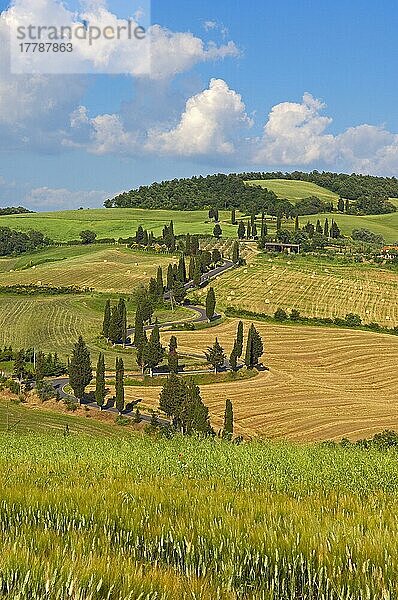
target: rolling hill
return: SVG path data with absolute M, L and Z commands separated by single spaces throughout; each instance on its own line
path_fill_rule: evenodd
M 247 181 L 246 184 L 252 186 L 259 186 L 274 192 L 279 198 L 288 200 L 294 203 L 299 200 L 312 196 L 316 196 L 325 201 L 332 201 L 335 205 L 339 198 L 338 194 L 317 185 L 313 183 L 295 180 L 277 179 L 271 179 L 267 180 L 259 180 Z

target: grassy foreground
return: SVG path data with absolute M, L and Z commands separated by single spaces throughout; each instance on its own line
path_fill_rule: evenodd
M 158 440 L 145 436 L 111 440 L 71 435 L 15 435 L 1 433 L 0 440 L 1 529 L 0 588 L 6 600 L 94 600 L 261 599 L 272 600 L 341 600 L 392 599 L 397 597 L 398 464 L 395 454 L 316 446 L 301 447 L 284 444 L 255 443 L 236 446 L 227 443 L 186 439 Z

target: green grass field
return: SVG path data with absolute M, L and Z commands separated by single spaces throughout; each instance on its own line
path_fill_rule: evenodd
M 398 241 L 398 212 L 381 215 L 376 215 L 356 216 L 334 213 L 330 213 L 307 216 L 300 217 L 300 222 L 302 226 L 308 221 L 315 223 L 319 218 L 323 223 L 326 217 L 329 219 L 329 224 L 333 218 L 337 223 L 344 235 L 350 236 L 354 229 L 367 229 L 377 234 L 381 234 L 387 243 L 394 243 Z
M 247 185 L 262 187 L 274 192 L 280 199 L 287 199 L 292 202 L 312 196 L 316 196 L 322 200 L 327 201 L 331 201 L 336 204 L 339 198 L 338 194 L 309 182 L 278 179 L 270 180 L 255 180 L 246 182 Z
M 156 276 L 158 266 L 162 266 L 166 278 L 168 264 L 177 262 L 177 256 L 133 251 L 122 246 L 109 245 L 91 245 L 87 246 L 53 247 L 13 259 L 0 259 L 0 286 L 6 286 L 16 284 L 26 284 L 31 283 L 41 285 L 63 286 L 74 285 L 82 288 L 86 287 L 109 293 L 116 292 L 131 293 L 140 284 L 147 284 L 150 278 Z
M 297 309 L 304 315 L 312 317 L 343 317 L 350 312 L 359 314 L 365 322 L 377 322 L 384 326 L 391 327 L 398 325 L 398 273 L 379 266 L 372 266 L 361 264 L 347 264 L 339 260 L 331 261 L 317 257 L 287 256 L 268 256 L 261 253 L 246 266 L 225 273 L 213 283 L 220 306 L 232 306 L 262 313 L 273 314 L 279 307 L 286 310 Z
M 71 350 L 79 335 L 83 335 L 92 353 L 94 364 L 100 350 L 105 350 L 106 358 L 112 368 L 116 355 L 123 356 L 128 370 L 136 367 L 133 351 L 129 349 L 123 349 L 114 350 L 98 339 L 102 327 L 103 311 L 106 297 L 97 294 L 89 295 L 46 296 L 0 295 L 0 346 L 11 345 L 15 349 L 32 347 L 45 352 L 57 352 L 63 359 L 70 354 Z M 172 312 L 167 309 L 155 311 L 159 322 L 189 320 L 192 315 L 192 311 L 181 307 Z M 134 325 L 135 304 L 133 298 L 127 302 L 128 325 Z
M 102 435 L 95 437 L 73 431 L 66 439 L 55 429 L 53 433 L 24 435 L 0 433 L 1 532 L 0 578 L 4 600 L 180 600 L 392 600 L 397 597 L 398 465 L 395 453 L 285 444 L 253 443 L 238 446 L 219 441 L 200 441 L 193 438 L 156 439 L 139 435 L 107 439 Z
M 212 234 L 215 223 L 208 220 L 208 211 L 174 211 L 131 209 L 87 209 L 85 210 L 77 210 L 4 216 L 0 216 L 0 227 L 8 227 L 22 231 L 33 229 L 41 231 L 55 241 L 67 241 L 78 238 L 81 231 L 87 229 L 95 231 L 100 238 L 124 238 L 134 236 L 139 225 L 151 231 L 156 235 L 160 235 L 165 224 L 173 220 L 176 234 L 190 233 L 195 234 Z M 236 237 L 236 227 L 230 224 L 230 211 L 220 211 L 220 218 L 224 235 Z

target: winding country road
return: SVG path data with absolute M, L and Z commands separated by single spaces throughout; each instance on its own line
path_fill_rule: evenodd
M 159 324 L 159 328 L 163 329 L 167 329 L 174 326 L 181 326 L 187 323 L 199 323 L 208 321 L 206 311 L 204 307 L 187 304 L 184 307 L 196 312 L 198 316 L 190 320 L 168 322 Z M 223 264 L 202 275 L 201 280 L 201 286 L 203 286 L 227 270 L 232 269 L 235 265 L 231 260 L 224 260 Z M 58 393 L 61 398 L 74 397 L 72 394 L 68 394 L 64 389 L 69 383 L 69 377 L 60 377 L 52 380 L 51 384 Z M 83 405 L 100 410 L 98 406 L 95 402 L 85 402 Z M 102 410 L 118 414 L 117 408 L 111 406 Z M 186 291 L 195 287 L 192 280 L 184 285 Z M 151 418 L 149 415 L 141 415 L 141 420 L 150 422 Z M 134 328 L 129 328 L 127 331 L 129 338 L 134 332 Z M 145 326 L 145 330 L 152 330 L 155 324 Z M 159 421 L 163 424 L 168 424 L 170 421 L 160 418 Z M 165 300 L 170 300 L 170 295 L 167 291 L 164 296 Z M 220 318 L 220 315 L 215 315 L 215 319 Z M 130 342 L 129 346 L 133 345 Z M 228 364 L 225 366 L 228 368 Z

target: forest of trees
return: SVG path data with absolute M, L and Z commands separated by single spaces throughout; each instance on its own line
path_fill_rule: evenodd
M 8 215 L 21 214 L 32 213 L 34 212 L 30 210 L 21 206 L 15 207 L 11 206 L 13 207 L 8 207 L 0 208 L 0 216 Z
M 13 230 L 7 227 L 0 227 L 0 256 L 16 255 L 39 248 L 47 246 L 52 244 L 52 241 L 39 231 L 32 230 L 27 233 Z
M 393 212 L 397 209 L 388 201 L 388 197 L 398 197 L 398 179 L 351 174 L 321 173 L 315 171 L 307 173 L 297 171 L 292 173 L 272 172 L 268 173 L 264 172 L 235 174 L 220 174 L 165 181 L 125 192 L 104 202 L 105 207 L 129 208 L 138 207 L 148 209 L 186 210 L 207 209 L 211 206 L 213 210 L 235 208 L 248 213 L 264 211 L 272 215 L 284 215 L 288 217 L 305 214 L 313 214 L 338 209 L 330 203 L 314 197 L 300 201 L 295 205 L 284 199 L 278 199 L 275 193 L 264 188 L 244 185 L 246 180 L 286 179 L 312 182 L 339 194 L 342 198 L 350 200 L 349 206 L 351 214 L 377 214 Z

